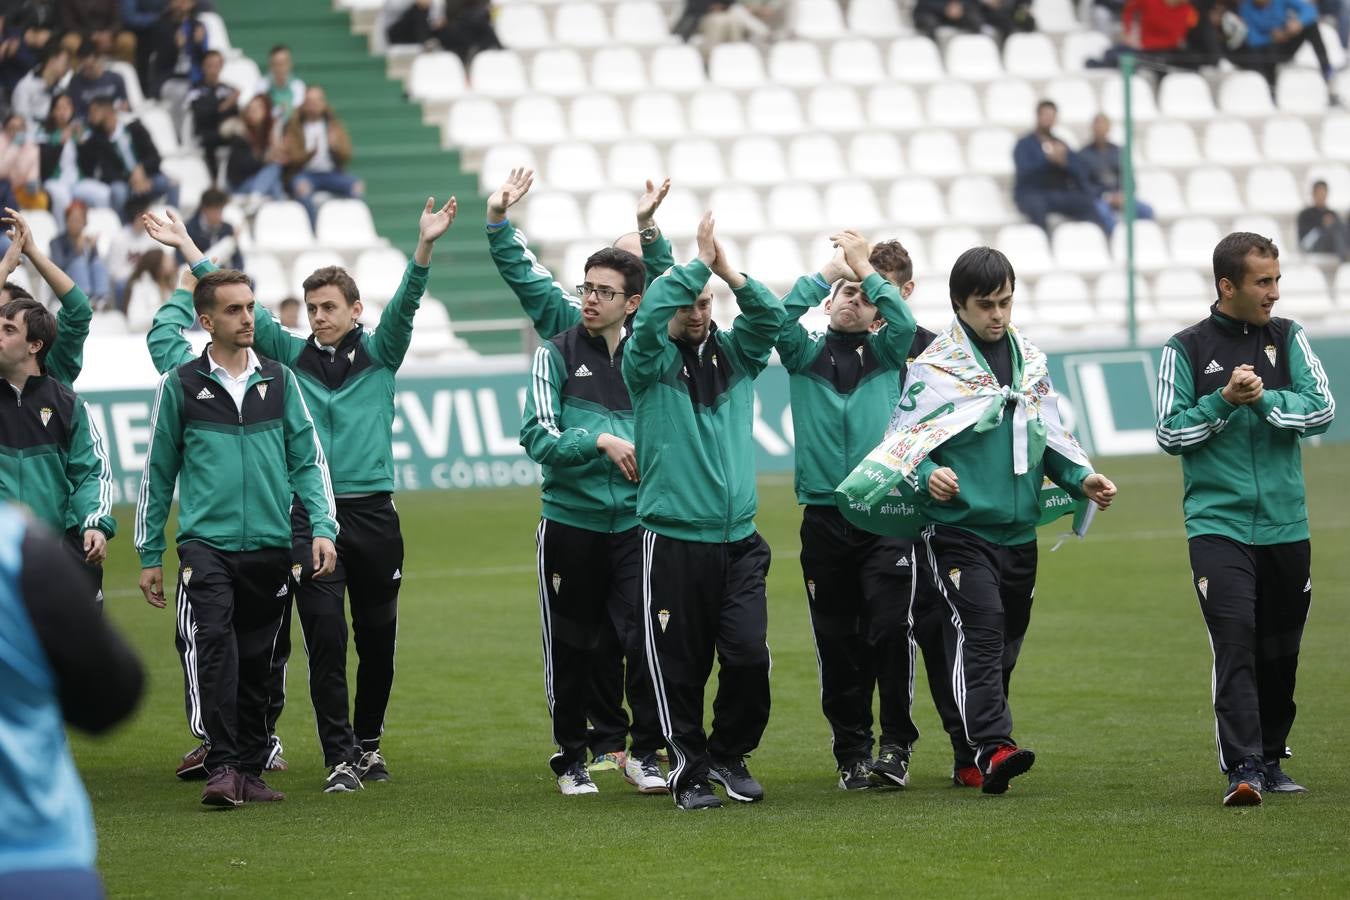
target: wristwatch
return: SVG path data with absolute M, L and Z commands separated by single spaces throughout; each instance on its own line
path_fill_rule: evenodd
M 653 243 L 660 235 L 660 230 L 657 225 L 654 224 L 642 229 L 638 232 L 641 244 L 646 245 Z

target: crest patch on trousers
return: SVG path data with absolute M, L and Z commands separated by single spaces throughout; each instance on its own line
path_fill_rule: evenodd
M 559 573 L 553 573 L 551 580 L 552 587 L 555 593 L 559 591 L 562 578 Z
M 667 609 L 660 609 L 657 614 L 658 621 L 663 633 L 666 631 L 671 615 Z
M 816 594 L 816 585 L 814 580 L 808 579 L 806 585 L 810 598 L 814 601 Z
M 1207 592 L 1209 581 L 1207 577 L 1202 576 L 1196 579 L 1196 586 L 1203 598 L 1207 599 Z
M 302 565 L 297 563 L 292 565 L 291 570 L 292 577 L 298 582 L 301 580 L 302 570 L 303 569 Z
M 190 567 L 184 567 L 181 571 L 181 577 L 184 587 L 188 587 L 193 573 L 193 569 Z
M 1272 366 L 1276 365 L 1277 355 L 1277 348 L 1272 344 L 1268 344 L 1264 347 L 1264 351 Z
M 959 568 L 951 568 L 949 571 L 949 579 L 954 587 L 960 591 L 961 571 Z

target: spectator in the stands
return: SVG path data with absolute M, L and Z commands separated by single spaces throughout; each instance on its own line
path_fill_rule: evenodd
M 123 209 L 128 198 L 166 196 L 170 206 L 177 206 L 178 190 L 176 183 L 161 171 L 161 157 L 149 133 L 135 118 L 122 123 L 111 100 L 100 96 L 91 102 L 87 121 L 88 130 L 76 153 L 82 175 L 107 185 L 109 189 L 109 204 L 116 209 Z
M 194 0 L 170 0 L 156 36 L 156 47 L 151 59 L 151 79 L 149 85 L 143 85 L 148 97 L 161 99 L 167 104 L 172 122 L 182 122 L 186 117 L 186 103 L 189 92 L 201 79 L 201 61 L 207 49 L 206 27 L 193 14 Z
M 129 109 L 128 95 L 125 83 L 121 75 L 107 70 L 102 56 L 92 41 L 85 41 L 81 46 L 77 56 L 77 70 L 70 80 L 67 89 L 74 101 L 76 118 L 83 119 L 87 117 L 90 105 L 95 98 L 110 99 L 120 111 Z
M 273 119 L 267 94 L 257 94 L 248 101 L 240 118 L 230 124 L 233 130 L 226 169 L 226 180 L 232 192 L 245 196 L 246 206 L 256 207 L 262 200 L 280 200 L 286 197 L 282 186 L 284 154 L 276 124 Z
M 1089 185 L 1097 200 L 1100 214 L 1115 219 L 1123 215 L 1124 201 L 1122 178 L 1122 149 L 1109 138 L 1111 124 L 1108 117 L 1099 113 L 1092 119 L 1092 139 L 1079 150 L 1077 156 L 1081 163 Z M 1151 206 L 1136 197 L 1135 202 L 1135 216 L 1140 219 L 1154 219 L 1154 212 Z
M 61 91 L 70 78 L 70 55 L 61 45 L 53 44 L 42 64 L 32 70 L 17 83 L 11 97 L 11 111 L 25 117 L 30 128 L 36 128 L 48 115 L 53 97 Z
M 243 270 L 244 266 L 234 227 L 222 217 L 229 198 L 227 194 L 216 188 L 210 188 L 202 194 L 198 211 L 186 224 L 187 231 L 196 247 L 200 248 L 207 257 L 216 259 L 221 267 Z
M 227 120 L 238 115 L 239 90 L 219 81 L 224 62 L 223 54 L 216 50 L 207 51 L 202 62 L 202 79 L 200 84 L 192 90 L 187 99 L 196 138 L 201 147 L 208 171 L 214 176 L 219 166 L 218 151 L 224 146 L 224 139 L 221 134 L 221 126 Z
M 1011 32 L 1018 31 L 1031 31 L 1035 29 L 1030 0 L 916 0 L 913 16 L 916 30 L 936 41 L 938 29 L 943 27 L 970 33 L 985 33 L 1002 43 Z
M 1204 14 L 1188 0 L 1126 0 L 1121 16 L 1121 42 L 1112 47 L 1099 59 L 1087 60 L 1087 68 L 1117 67 L 1121 53 L 1131 52 L 1146 65 L 1192 69 L 1216 64 L 1221 54 L 1218 33 L 1208 12 Z M 1208 10 L 1209 4 L 1201 0 L 1201 6 Z
M 1342 218 L 1328 206 L 1328 186 L 1325 180 L 1316 180 L 1312 186 L 1312 205 L 1302 210 L 1297 217 L 1297 231 L 1301 250 L 1306 253 L 1323 253 L 1333 255 L 1344 261 L 1350 260 L 1350 235 Z
M 59 222 L 67 206 L 76 195 L 91 197 L 84 202 L 105 206 L 110 195 L 105 186 L 91 181 L 91 189 L 82 192 L 77 157 L 77 148 L 82 132 L 82 124 L 74 119 L 74 103 L 69 94 L 59 94 L 53 101 L 48 115 L 35 137 L 39 143 L 40 178 L 49 199 L 50 209 Z
M 1048 231 L 1048 216 L 1053 213 L 1072 219 L 1095 222 L 1109 235 L 1116 222 L 1114 214 L 1102 204 L 1090 186 L 1081 160 L 1054 131 L 1057 117 L 1057 106 L 1052 101 L 1043 100 L 1037 105 L 1035 130 L 1019 140 L 1014 148 L 1015 179 L 1014 184 L 1014 198 L 1017 208 L 1035 224 Z
M 311 86 L 306 89 L 304 103 L 288 122 L 284 134 L 284 149 L 291 194 L 307 208 L 312 224 L 317 218 L 318 205 L 315 196 L 319 191 L 342 198 L 363 197 L 364 183 L 344 170 L 353 153 L 347 129 L 328 105 L 323 88 Z
M 1290 61 L 1305 42 L 1311 45 L 1326 83 L 1332 106 L 1339 103 L 1334 84 L 1335 74 L 1319 29 L 1317 8 L 1304 0 L 1238 0 L 1237 12 L 1246 28 L 1246 38 L 1242 46 L 1229 52 L 1229 58 L 1236 67 L 1258 71 L 1265 79 L 1274 95 L 1278 67 Z
M 150 197 L 132 197 L 121 211 L 124 225 L 111 239 L 105 260 L 114 291 L 119 303 L 118 309 L 125 309 L 126 288 L 132 273 L 143 254 L 161 246 L 147 234 L 140 219 L 150 207 Z
M 87 232 L 88 207 L 81 201 L 76 200 L 68 204 L 65 210 L 65 231 L 53 239 L 49 253 L 52 262 L 68 274 L 73 281 L 85 291 L 94 309 L 101 309 L 112 305 L 114 301 L 110 278 L 106 263 L 99 253 L 96 238 Z
M 305 94 L 305 83 L 293 75 L 293 63 L 291 51 L 288 46 L 278 44 L 270 50 L 268 60 L 268 74 L 261 79 L 255 87 L 253 93 L 267 96 L 273 118 L 283 123 L 290 117 L 291 112 L 302 104 Z
M 132 271 L 127 284 L 125 310 L 128 327 L 132 332 L 148 332 L 156 312 L 171 295 L 176 287 L 178 264 L 172 252 L 156 247 L 142 254 Z
M 486 49 L 501 49 L 502 45 L 492 25 L 490 0 L 447 0 L 443 12 L 430 0 L 414 0 L 404 6 L 404 0 L 393 0 L 389 5 L 389 14 L 402 7 L 386 29 L 386 38 L 390 44 L 415 44 L 423 46 L 438 46 L 458 55 L 467 67 L 475 54 Z
M 136 43 L 135 34 L 123 28 L 120 0 L 58 0 L 59 17 L 65 32 L 61 42 L 72 55 L 77 51 L 83 40 L 91 40 L 103 55 L 110 55 L 127 62 L 134 62 Z
M 688 0 L 672 31 L 687 42 L 696 34 L 700 35 L 703 52 L 706 58 L 716 44 L 752 40 L 763 43 L 781 33 L 790 15 L 790 2 L 783 0 Z
M 16 199 L 22 206 L 32 207 L 36 202 L 40 179 L 40 154 L 38 144 L 29 130 L 25 118 L 17 113 L 10 113 L 4 120 L 3 127 L 0 131 L 0 180 L 8 181 Z
M 0 21 L 0 87 L 5 95 L 9 94 L 20 79 L 41 62 L 50 46 L 56 43 L 55 37 L 59 25 L 54 0 L 11 0 Z
M 150 62 L 156 46 L 155 38 L 168 0 L 119 0 L 123 25 L 132 31 L 136 41 L 135 50 L 135 67 L 140 83 L 145 86 L 151 78 Z
M 308 329 L 302 326 L 301 311 L 301 303 L 296 297 L 285 297 L 278 306 L 278 319 L 283 328 L 293 334 L 304 336 L 308 334 Z

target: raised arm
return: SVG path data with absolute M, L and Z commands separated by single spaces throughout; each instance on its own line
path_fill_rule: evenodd
M 1254 405 L 1255 411 L 1271 426 L 1295 431 L 1304 436 L 1318 435 L 1328 430 L 1335 416 L 1335 402 L 1325 370 L 1311 347 L 1305 331 L 1296 324 L 1291 326 L 1291 333 L 1287 348 L 1292 381 L 1291 389 L 1275 390 L 1264 390 Z
M 742 356 L 742 361 L 753 374 L 758 374 L 767 363 L 771 351 L 781 331 L 785 316 L 783 305 L 773 293 L 761 283 L 740 273 L 730 263 L 720 242 L 714 241 L 717 252 L 711 270 L 731 287 L 741 314 L 733 328 L 723 333 L 722 343 L 732 351 Z
M 1184 454 L 1197 449 L 1225 427 L 1240 403 L 1236 401 L 1249 395 L 1236 393 L 1249 383 L 1248 376 L 1253 377 L 1249 366 L 1235 366 L 1227 387 L 1196 398 L 1190 364 L 1179 342 L 1172 340 L 1164 347 L 1159 368 L 1155 413 L 1157 421 L 1155 435 L 1158 443 L 1165 452 L 1174 455 Z
M 457 214 L 457 199 L 452 196 L 440 209 L 435 208 L 434 198 L 428 197 L 419 220 L 419 240 L 412 259 L 407 268 L 398 290 L 382 312 L 379 326 L 372 337 L 372 354 L 386 367 L 396 370 L 404 360 L 411 341 L 414 317 L 424 294 L 435 242 L 449 229 Z
M 878 314 L 885 320 L 885 326 L 878 331 L 868 335 L 867 340 L 874 354 L 884 367 L 895 370 L 902 369 L 906 364 L 917 326 L 915 318 L 901 297 L 898 288 L 875 271 L 869 259 L 871 248 L 865 237 L 853 230 L 845 230 L 831 238 L 860 282 L 867 299 L 876 306 Z
M 92 308 L 87 294 L 38 247 L 25 220 L 17 210 L 6 207 L 3 223 L 9 226 L 12 245 L 26 256 L 60 301 L 61 308 L 57 315 L 57 336 L 46 357 L 45 364 L 47 373 L 60 383 L 71 386 L 82 370 L 82 357 L 84 345 L 88 337 L 92 318 Z M 14 269 L 10 266 L 4 270 L 5 279 Z
M 656 229 L 656 235 L 652 240 L 641 240 L 642 254 L 646 275 L 646 282 L 648 286 L 675 263 L 670 243 L 655 223 L 655 213 L 667 195 L 672 184 L 668 178 L 658 185 L 648 179 L 645 184 L 645 190 L 639 199 L 637 209 L 637 224 L 639 235 L 645 230 L 652 228 Z
M 528 248 L 525 234 L 515 229 L 506 217 L 507 211 L 527 193 L 533 182 L 533 170 L 521 168 L 513 170 L 500 188 L 488 198 L 486 228 L 491 256 L 501 276 L 516 296 L 539 336 L 546 340 L 581 321 L 580 299 L 570 295 Z

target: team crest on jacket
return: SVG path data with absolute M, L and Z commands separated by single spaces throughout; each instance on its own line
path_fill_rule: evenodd
M 671 616 L 669 610 L 665 609 L 658 610 L 657 616 L 662 632 L 665 633 Z
M 193 569 L 190 567 L 184 567 L 181 571 L 181 577 L 184 587 L 187 587 L 190 582 L 193 573 Z
M 554 592 L 557 593 L 560 587 L 561 581 L 561 575 L 555 572 L 552 576 L 551 581 Z
M 48 407 L 43 407 L 40 411 L 40 416 L 42 423 L 46 428 L 53 414 L 53 410 Z
M 349 364 L 354 364 L 355 348 L 353 348 L 347 355 L 348 361 L 349 359 Z
M 1264 351 L 1272 366 L 1276 365 L 1277 355 L 1276 347 L 1272 344 L 1268 344 L 1264 347 Z
M 265 383 L 258 383 L 258 392 L 261 400 L 265 398 L 267 391 L 268 385 Z
M 954 587 L 960 591 L 961 571 L 959 568 L 951 568 L 949 571 L 949 579 Z
M 1202 576 L 1196 580 L 1196 585 L 1203 598 L 1207 599 L 1208 577 Z

